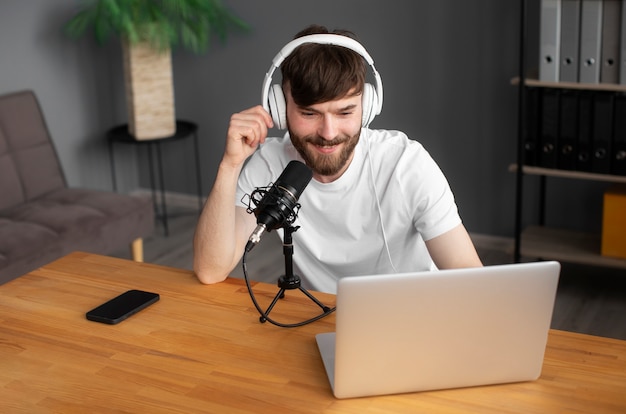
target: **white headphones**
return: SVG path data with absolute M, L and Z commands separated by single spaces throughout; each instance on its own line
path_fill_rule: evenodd
M 281 129 L 287 129 L 286 108 L 286 103 L 281 84 L 271 85 L 272 76 L 275 71 L 290 54 L 299 46 L 306 43 L 329 44 L 344 47 L 354 51 L 363 57 L 372 69 L 376 84 L 375 88 L 370 83 L 365 83 L 362 98 L 363 113 L 362 126 L 367 127 L 382 110 L 383 94 L 382 81 L 374 66 L 373 60 L 363 46 L 355 40 L 346 36 L 333 34 L 314 34 L 298 38 L 285 45 L 273 59 L 272 64 L 265 76 L 262 91 L 262 104 L 265 110 L 271 114 L 275 127 Z

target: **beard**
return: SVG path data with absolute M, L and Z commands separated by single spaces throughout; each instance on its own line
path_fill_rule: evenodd
M 307 165 L 316 173 L 323 176 L 333 176 L 340 172 L 352 155 L 360 137 L 360 129 L 354 136 L 344 135 L 338 136 L 330 141 L 323 138 L 317 135 L 299 136 L 295 134 L 290 130 L 289 131 L 292 143 Z M 310 147 L 311 145 L 322 146 L 329 146 L 345 144 L 339 153 L 323 154 Z

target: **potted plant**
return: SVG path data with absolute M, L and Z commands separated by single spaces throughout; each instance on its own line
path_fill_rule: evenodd
M 223 41 L 230 29 L 247 29 L 247 24 L 228 11 L 220 0 L 88 0 L 82 6 L 64 28 L 71 37 L 82 36 L 91 27 L 98 43 L 102 44 L 113 34 L 121 39 L 122 44 L 129 131 L 137 140 L 161 138 L 174 135 L 176 126 L 171 57 L 171 48 L 178 45 L 197 53 L 205 51 L 212 35 L 217 35 Z

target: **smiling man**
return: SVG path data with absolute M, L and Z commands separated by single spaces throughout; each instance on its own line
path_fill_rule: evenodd
M 315 35 L 329 33 L 325 27 L 311 26 L 296 35 L 298 46 L 287 55 L 281 65 L 282 83 L 272 90 L 280 113 L 257 106 L 232 115 L 227 134 L 225 150 L 214 185 L 198 223 L 194 240 L 194 269 L 200 281 L 208 284 L 224 280 L 240 260 L 249 237 L 257 225 L 255 216 L 247 213 L 242 197 L 275 180 L 291 160 L 303 161 L 313 172 L 313 178 L 300 198 L 301 207 L 296 224 L 302 227 L 294 237 L 294 271 L 302 278 L 303 286 L 321 291 L 335 292 L 338 278 L 358 275 L 391 273 L 461 267 L 482 266 L 481 262 L 459 216 L 452 192 L 444 175 L 422 145 L 398 131 L 368 129 L 382 97 L 382 84 L 375 87 L 366 83 L 367 52 L 352 38 L 343 46 L 342 36 L 351 37 L 350 32 L 334 31 L 330 42 Z M 267 138 L 268 130 L 283 123 L 288 132 L 281 138 Z

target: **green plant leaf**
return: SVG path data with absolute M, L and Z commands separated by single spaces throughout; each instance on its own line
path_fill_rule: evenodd
M 204 52 L 209 45 L 211 35 L 216 34 L 221 41 L 225 41 L 229 32 L 233 30 L 246 30 L 250 27 L 242 20 L 233 14 L 223 5 L 221 0 L 89 0 L 83 2 L 82 7 L 65 26 L 66 32 L 73 38 L 83 36 L 91 27 L 98 43 L 103 44 L 113 34 L 132 43 L 147 42 L 157 50 L 164 50 L 180 44 L 185 48 L 197 53 Z

